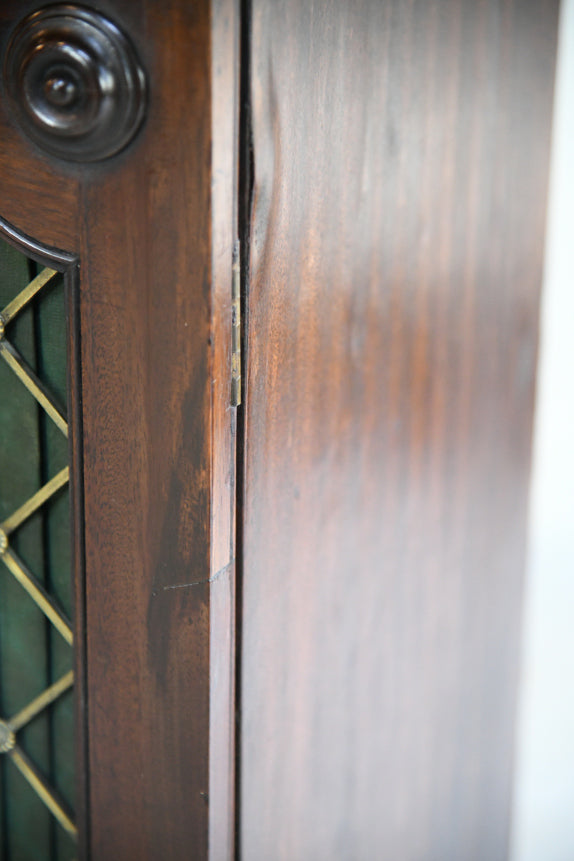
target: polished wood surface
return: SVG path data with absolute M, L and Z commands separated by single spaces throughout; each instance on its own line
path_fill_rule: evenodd
M 132 39 L 149 75 L 150 94 L 147 118 L 142 132 L 127 150 L 100 165 L 74 166 L 44 156 L 18 132 L 4 100 L 0 109 L 0 214 L 21 232 L 79 256 L 85 537 L 85 615 L 76 622 L 85 637 L 86 714 L 89 790 L 82 835 L 84 856 L 93 859 L 230 858 L 233 838 L 233 665 L 234 412 L 230 407 L 231 256 L 235 229 L 237 9 L 233 0 L 211 2 L 104 0 L 97 7 L 116 21 Z M 33 5 L 7 1 L 0 10 L 0 41 L 3 49 L 12 27 Z
M 531 433 L 558 3 L 465 0 L 322 2 L 252 0 L 251 41 L 254 183 L 251 237 L 244 485 L 241 705 L 241 856 L 245 861 L 343 859 L 504 859 L 507 848 Z

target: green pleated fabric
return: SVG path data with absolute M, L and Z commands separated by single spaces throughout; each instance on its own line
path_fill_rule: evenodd
M 0 561 L 0 718 L 10 718 L 72 667 L 72 651 L 5 566 Z M 69 463 L 67 440 L 4 361 L 0 357 L 0 523 Z M 0 858 L 4 861 L 69 861 L 76 857 L 76 846 L 6 755 L 0 757 Z M 59 275 L 7 326 L 7 338 L 46 385 L 63 409 L 66 404 L 66 327 L 63 279 Z M 66 486 L 9 537 L 11 546 L 71 619 L 72 616 L 69 492 Z M 18 732 L 18 744 L 72 809 L 74 798 L 74 752 L 73 691 L 69 691 Z M 37 273 L 37 266 L 0 238 L 0 309 L 16 296 Z

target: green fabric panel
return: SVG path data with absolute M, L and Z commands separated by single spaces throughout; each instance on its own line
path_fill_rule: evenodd
M 0 562 L 0 714 L 9 717 L 72 667 L 72 651 Z M 0 520 L 5 518 L 69 462 L 66 440 L 5 363 L 0 359 Z M 75 845 L 6 757 L 1 757 L 0 842 L 2 861 L 69 861 L 77 855 Z M 65 487 L 11 536 L 11 545 L 71 618 L 72 605 L 69 514 L 69 491 Z M 66 400 L 66 331 L 63 281 L 60 277 L 46 289 L 9 325 L 7 336 L 64 407 Z M 68 693 L 18 733 L 19 744 L 73 808 L 74 787 L 73 694 Z M 27 259 L 0 239 L 0 308 L 4 307 L 36 273 Z
M 67 379 L 66 323 L 63 279 L 60 275 L 43 292 L 37 308 L 37 325 L 38 373 L 62 406 L 66 405 Z M 50 591 L 72 620 L 73 614 L 69 497 L 69 490 L 65 487 L 44 508 L 45 572 Z M 74 699 L 71 691 L 55 703 L 51 710 L 50 743 L 51 756 L 50 769 L 50 782 L 73 810 L 74 804 L 74 762 L 75 758 L 74 739 Z M 41 421 L 42 457 L 45 480 L 48 480 L 68 463 L 68 450 L 67 441 L 51 420 L 44 414 Z M 72 667 L 72 652 L 57 631 L 50 627 L 51 680 L 55 681 Z M 55 834 L 54 858 L 61 861 L 75 857 L 75 844 L 59 826 Z
M 45 687 L 48 675 L 46 642 L 47 628 L 43 616 L 2 564 L 0 571 L 0 710 L 7 718 L 22 707 Z M 40 451 L 38 431 L 38 409 L 36 403 L 4 362 L 0 361 L 0 518 L 4 519 L 38 489 L 40 474 Z M 3 839 L 4 854 L 7 861 L 40 859 L 50 843 L 51 817 L 48 811 L 9 761 L 2 757 L 3 774 L 2 787 L 5 824 Z M 29 281 L 29 271 L 27 259 L 3 242 L 0 246 L 0 307 L 4 307 Z M 35 516 L 12 538 L 13 547 L 39 576 L 42 571 L 42 530 L 40 517 Z M 49 743 L 49 728 L 46 720 L 38 719 L 21 737 L 27 751 L 44 769 L 47 764 Z M 9 335 L 26 354 L 27 360 L 35 366 L 35 336 L 33 315 L 29 309 L 11 324 Z

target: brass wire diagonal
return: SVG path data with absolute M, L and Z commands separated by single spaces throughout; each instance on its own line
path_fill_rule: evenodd
M 70 835 L 77 838 L 77 829 L 71 816 L 64 805 L 49 786 L 44 778 L 17 744 L 7 755 L 57 820 Z
M 0 752 L 6 754 L 55 818 L 70 835 L 77 838 L 77 830 L 70 809 L 16 742 L 16 733 L 72 687 L 74 683 L 74 672 L 69 671 L 32 700 L 8 721 L 0 720 L 0 728 L 4 734 L 4 745 Z M 69 645 L 73 646 L 73 635 L 70 622 L 55 601 L 10 546 L 8 536 L 16 530 L 69 481 L 69 466 L 59 472 L 27 500 L 0 525 L 0 557 L 10 572 Z M 56 270 L 46 267 L 0 311 L 0 354 L 6 363 L 64 435 L 68 437 L 68 425 L 65 415 L 51 393 L 6 336 L 6 327 L 47 284 L 58 274 Z
M 27 365 L 15 348 L 3 338 L 0 342 L 0 353 L 10 367 L 66 437 L 68 436 L 68 426 L 66 420 L 52 396 L 37 376 Z
M 15 732 L 16 732 L 32 720 L 38 714 L 49 705 L 57 699 L 73 685 L 74 679 L 74 675 L 73 671 L 69 671 L 56 682 L 44 691 L 23 709 L 5 723 Z
M 57 274 L 57 271 L 49 268 L 44 268 L 0 313 L 0 317 L 4 325 L 8 324 L 45 285 Z
M 69 467 L 65 467 L 30 498 L 26 502 L 0 525 L 7 536 L 17 528 L 56 493 L 61 488 L 69 481 Z
M 6 549 L 0 557 L 14 576 L 70 646 L 73 642 L 73 636 L 70 623 L 43 587 L 11 549 Z

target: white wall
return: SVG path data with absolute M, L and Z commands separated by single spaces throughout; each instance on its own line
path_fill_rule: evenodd
M 530 546 L 519 732 L 517 749 L 512 861 L 574 861 L 574 0 L 563 0 L 558 61 L 545 280 L 543 294 L 541 339 L 531 507 Z

